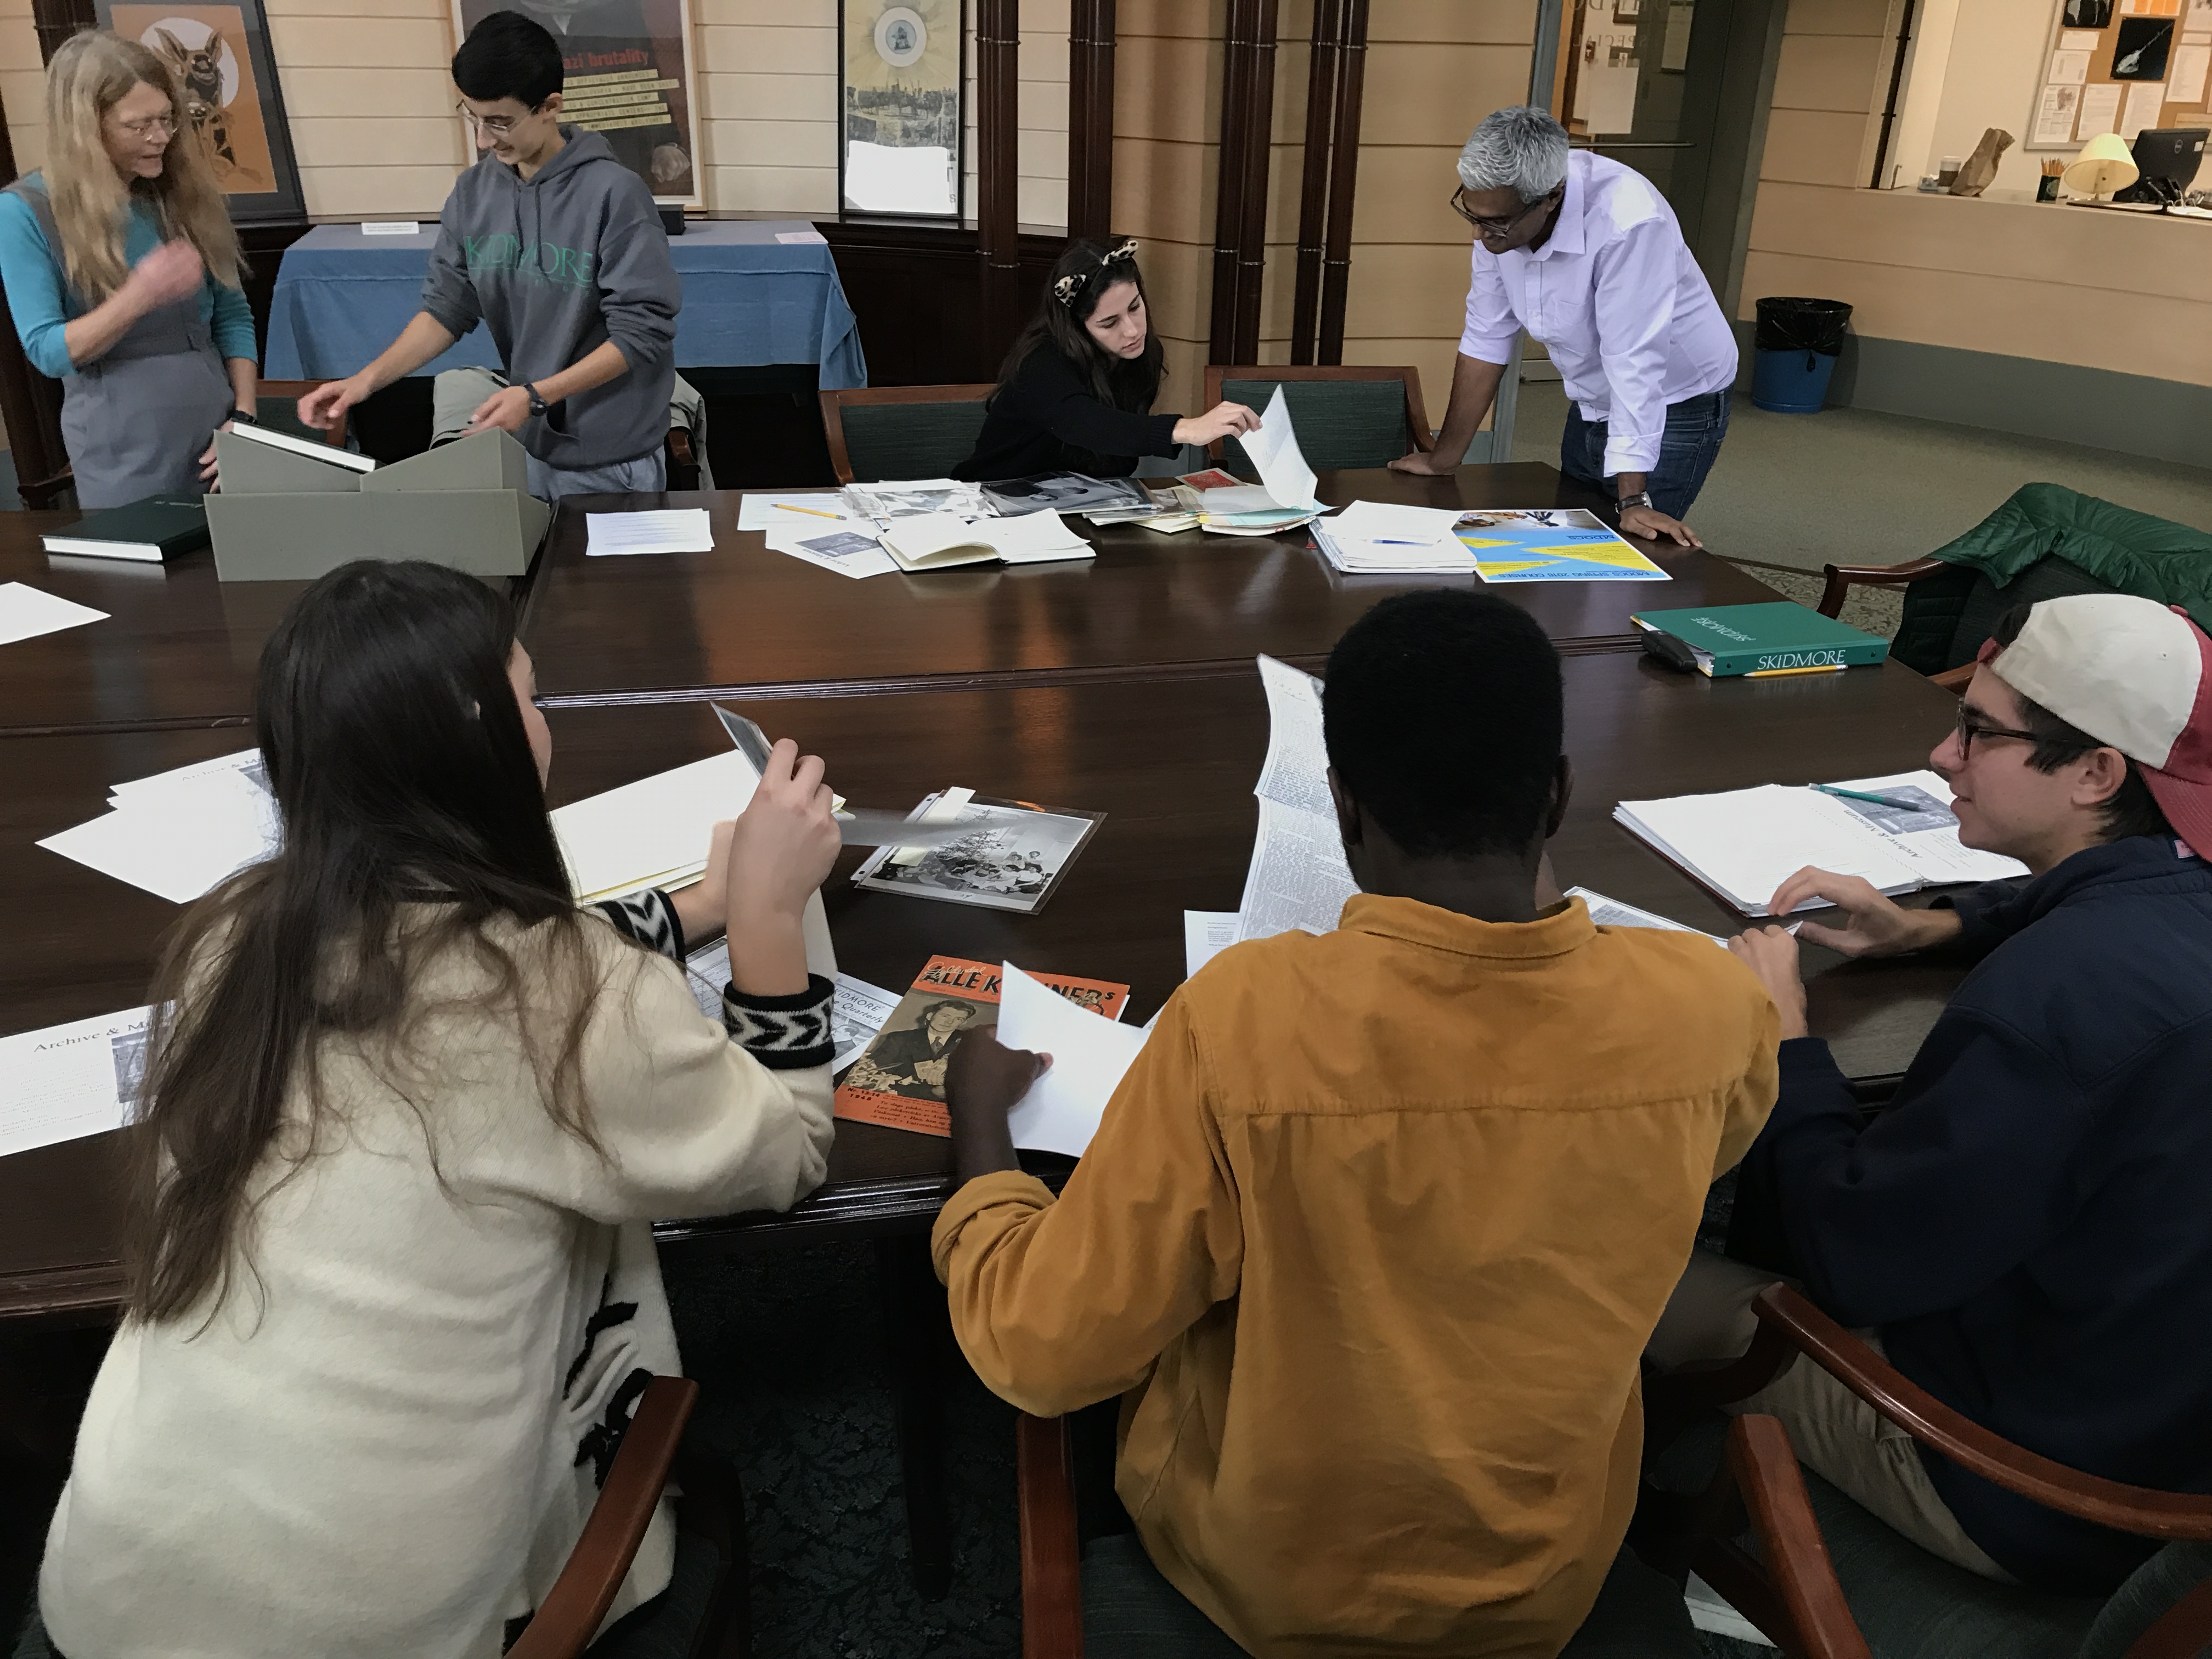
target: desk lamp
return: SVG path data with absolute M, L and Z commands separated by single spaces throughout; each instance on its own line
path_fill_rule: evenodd
M 2140 174 L 2128 146 L 2116 133 L 2106 132 L 2091 138 L 2062 174 L 2063 185 L 2077 194 L 2102 199 L 2136 183 Z

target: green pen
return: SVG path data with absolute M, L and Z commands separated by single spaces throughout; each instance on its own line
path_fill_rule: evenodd
M 1929 810 L 1924 804 L 1830 786 L 1815 784 L 1806 786 L 1818 792 L 1834 796 L 1870 803 L 1895 810 L 1914 812 L 1923 812 Z

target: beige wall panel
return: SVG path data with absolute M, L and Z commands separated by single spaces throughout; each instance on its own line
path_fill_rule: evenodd
M 1037 79 L 1030 76 L 1029 51 L 1024 47 L 1023 57 L 1024 74 L 1018 86 L 1018 121 L 1024 130 L 1053 131 L 1065 137 L 1068 127 L 1069 91 L 1065 76 L 1056 80 Z
M 836 125 L 829 121 L 714 120 L 702 123 L 703 161 L 714 166 L 741 165 L 771 167 L 836 168 L 838 160 Z
M 1064 228 L 1066 217 L 1066 185 L 1064 178 L 1017 178 L 1017 222 L 1025 227 Z
M 2123 285 L 2130 295 L 2153 295 L 2205 307 L 2198 326 L 2212 332 L 2212 268 L 2200 226 L 2131 216 L 2093 214 L 2033 204 L 1920 195 L 1916 191 L 1835 191 L 1771 182 L 1761 187 L 1750 241 L 1754 250 L 1843 261 L 2013 279 L 2077 290 L 2069 311 L 2122 312 L 2131 302 L 2107 297 Z M 2016 355 L 2030 351 L 2040 319 L 2008 319 L 2021 337 L 2010 349 Z
M 1121 36 L 1116 46 L 1115 136 L 1212 143 L 1218 137 L 1219 120 L 1218 90 L 1221 51 L 1218 42 Z
M 1071 27 L 1071 0 L 1019 0 L 1018 9 L 1018 25 L 1026 48 L 1029 37 L 1034 33 L 1057 33 L 1064 40 Z
M 1864 112 L 1873 106 L 1878 71 L 1883 54 L 1883 42 L 1875 37 L 1789 35 L 1783 40 L 1777 70 L 1773 99 L 1773 108 Z
M 1369 27 L 1369 43 L 1418 41 L 1470 42 L 1517 46 L 1526 51 L 1534 39 L 1536 8 L 1534 0 L 1372 0 Z
M 451 9 L 449 0 L 266 0 L 266 9 L 272 21 L 282 15 L 325 17 L 334 15 L 360 17 L 388 18 L 430 18 L 444 21 L 450 30 Z
M 389 117 L 451 118 L 457 94 L 444 64 L 409 69 L 394 67 L 373 75 L 335 67 L 293 67 L 279 63 L 279 73 L 288 112 L 316 111 L 322 118 L 367 118 L 379 120 Z
M 1066 143 L 1065 133 L 1023 131 L 1018 135 L 1018 177 L 1056 181 L 1065 185 L 1066 179 Z
M 1182 339 L 1163 335 L 1164 359 L 1167 374 L 1155 406 L 1156 411 L 1190 415 L 1204 412 L 1198 406 L 1202 403 L 1206 352 L 1203 341 Z
M 1176 37 L 1201 40 L 1218 40 L 1225 27 L 1226 0 L 1118 0 L 1116 13 L 1117 44 L 1125 46 L 1133 36 Z
M 837 210 L 837 175 L 836 168 L 777 167 L 724 163 L 706 169 L 708 206 L 719 210 L 787 213 L 794 216 L 835 214 Z
M 1194 143 L 1165 143 L 1119 137 L 1115 142 L 1112 183 L 1114 228 L 1119 233 L 1139 237 L 1211 242 L 1212 211 L 1218 166 L 1215 146 Z
M 1069 75 L 1070 45 L 1065 22 L 1055 31 L 1033 30 L 1024 27 L 1019 38 L 1018 73 L 1021 81 L 1054 81 L 1064 86 Z
M 300 169 L 307 213 L 311 216 L 349 218 L 382 218 L 404 215 L 434 220 L 453 185 L 454 171 L 447 167 L 356 166 Z
M 1857 112 L 1777 109 L 1771 114 L 1760 173 L 1761 179 L 1849 188 L 1864 182 L 1859 162 L 1868 118 Z
M 1399 246 L 1363 250 L 1356 256 L 1347 294 L 1346 335 L 1369 337 L 1401 336 L 1415 332 L 1458 339 L 1463 323 L 1466 295 L 1469 283 L 1469 246 Z
M 1530 59 L 1526 46 L 1386 45 L 1370 46 L 1361 112 L 1362 177 L 1367 175 L 1366 149 L 1369 145 L 1449 145 L 1455 154 L 1479 120 L 1496 108 L 1526 102 Z
M 838 16 L 838 0 L 692 0 L 691 12 L 694 24 L 782 26 L 820 26 L 834 30 Z
M 270 40 L 279 67 L 280 81 L 289 92 L 289 76 L 295 67 L 333 67 L 360 70 L 393 68 L 447 67 L 455 49 L 450 21 L 440 17 L 378 18 L 331 15 L 345 0 L 333 0 L 332 8 L 319 14 L 270 17 Z
M 1138 258 L 1145 279 L 1147 304 L 1157 331 L 1167 336 L 1203 339 L 1206 332 L 1206 303 L 1210 294 L 1212 246 L 1156 240 L 1144 241 Z
M 1455 343 L 1428 338 L 1400 337 L 1346 337 L 1344 361 L 1347 363 L 1383 366 L 1412 365 L 1419 373 L 1423 399 L 1432 426 L 1441 423 L 1449 389 Z
M 1785 32 L 1790 34 L 1856 35 L 1880 37 L 1890 33 L 1890 0 L 1791 0 L 1785 22 Z M 2020 0 L 2024 6 L 2032 3 L 2032 0 Z
M 2212 385 L 2212 333 L 2206 305 L 2155 295 L 2136 296 L 2125 306 L 2105 303 L 2108 296 L 2040 283 L 1753 252 L 1747 262 L 1745 293 L 1816 293 L 1849 301 L 1855 307 L 1852 328 L 1865 335 L 2066 363 L 2197 385 Z
M 732 25 L 709 24 L 694 28 L 698 45 L 698 67 L 708 71 L 754 74 L 817 74 L 836 77 L 841 74 L 835 27 Z
M 1455 168 L 1459 146 L 1370 149 L 1363 145 L 1355 198 L 1352 234 L 1354 244 L 1455 242 L 1463 247 L 1470 245 L 1471 231 L 1447 204 L 1458 182 Z
M 838 83 L 834 76 L 707 73 L 696 76 L 702 115 L 715 118 L 824 121 L 835 125 L 837 114 Z
M 295 116 L 289 123 L 298 163 L 303 168 L 363 167 L 365 155 L 373 153 L 374 166 L 438 166 L 456 173 L 473 160 L 458 118 L 391 118 L 377 122 L 372 134 L 366 131 L 361 120 Z M 373 152 L 363 140 L 373 141 Z

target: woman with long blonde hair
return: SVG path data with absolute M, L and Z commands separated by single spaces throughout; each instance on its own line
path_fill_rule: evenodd
M 36 369 L 64 383 L 62 428 L 82 507 L 116 506 L 159 494 L 198 493 L 216 476 L 212 431 L 253 413 L 258 385 L 252 318 L 240 286 L 240 254 L 223 198 L 168 66 L 145 46 L 109 32 L 83 32 L 62 43 L 47 67 L 47 165 L 0 191 L 0 277 L 26 356 Z

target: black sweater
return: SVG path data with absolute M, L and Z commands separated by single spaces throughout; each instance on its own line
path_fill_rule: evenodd
M 1981 957 L 1924 1042 L 1889 1107 L 1867 1123 L 1823 1041 L 1784 1042 L 1779 1103 L 1744 1164 L 1738 1208 L 1771 1206 L 1810 1295 L 1846 1326 L 1876 1326 L 1892 1363 L 1939 1400 L 2027 1449 L 2106 1479 L 2181 1492 L 2212 1492 L 2212 872 L 2170 837 L 2133 837 L 2075 854 L 2036 880 L 1991 883 L 1958 899 L 1963 950 Z M 2106 1594 L 2159 1546 L 2043 1510 L 1923 1451 L 1928 1474 L 1970 1538 L 2030 1587 L 2066 1595 Z
M 975 452 L 952 475 L 968 481 L 1000 481 L 1060 471 L 1106 477 L 1129 476 L 1142 456 L 1174 456 L 1180 451 L 1172 433 L 1180 416 L 1175 414 L 1150 415 L 1117 408 L 1095 396 L 1085 375 L 1054 345 L 1038 345 L 992 397 Z

